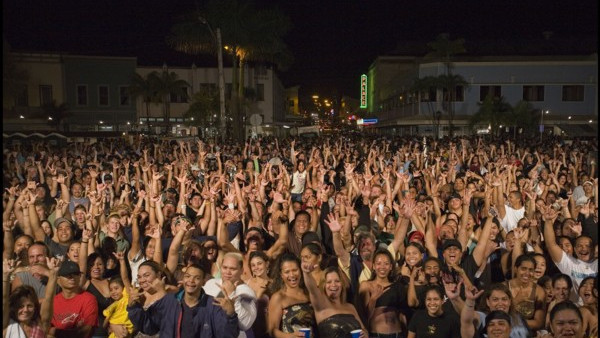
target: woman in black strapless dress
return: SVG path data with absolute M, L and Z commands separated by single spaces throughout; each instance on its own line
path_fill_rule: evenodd
M 310 262 L 302 263 L 303 274 L 306 286 L 309 292 L 311 302 L 313 305 L 318 329 L 319 337 L 334 338 L 342 338 L 351 337 L 351 332 L 357 330 L 361 330 L 360 337 L 367 338 L 367 333 L 354 306 L 350 303 L 346 303 L 346 290 L 348 284 L 344 276 L 337 267 L 329 267 L 323 272 L 323 276 L 318 286 L 311 273 L 315 267 Z

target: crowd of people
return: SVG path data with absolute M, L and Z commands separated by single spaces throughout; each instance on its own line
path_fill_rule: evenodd
M 221 143 L 210 140 L 180 140 L 140 137 L 104 139 L 58 146 L 37 140 L 4 147 L 3 246 L 3 325 L 5 337 L 306 337 L 372 337 L 598 337 L 598 219 L 597 140 L 546 138 L 543 144 L 531 139 L 484 139 L 478 136 L 435 140 L 429 138 L 332 135 L 309 139 L 264 137 L 247 140 L 245 144 Z

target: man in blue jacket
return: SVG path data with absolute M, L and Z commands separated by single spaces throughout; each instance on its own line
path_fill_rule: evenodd
M 160 332 L 160 337 L 200 337 L 204 338 L 217 337 L 217 331 L 219 338 L 237 338 L 239 333 L 238 320 L 234 305 L 234 300 L 230 298 L 226 290 L 222 289 L 224 297 L 220 298 L 214 298 L 204 293 L 202 288 L 205 278 L 205 272 L 198 264 L 191 264 L 185 271 L 183 279 L 183 290 L 175 294 L 167 294 L 164 288 L 164 284 L 159 278 L 155 280 L 154 287 L 162 296 L 145 310 L 142 306 L 144 296 L 136 290 L 132 290 L 127 309 L 131 321 L 138 330 L 150 336 Z

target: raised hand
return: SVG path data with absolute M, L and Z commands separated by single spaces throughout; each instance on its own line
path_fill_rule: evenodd
M 235 312 L 234 302 L 235 298 L 233 299 L 230 298 L 230 294 L 221 284 L 220 286 L 221 290 L 224 296 L 225 297 L 214 298 L 214 304 L 220 307 L 225 311 L 228 316 L 232 316 Z
M 340 223 L 338 221 L 333 213 L 330 213 L 325 221 L 326 225 L 328 225 L 331 231 L 334 232 L 338 232 L 340 231 L 342 227 Z
M 454 283 L 449 283 L 445 281 L 442 279 L 443 284 L 447 297 L 452 300 L 457 298 L 460 297 L 460 288 L 463 282 L 459 280 L 458 284 Z

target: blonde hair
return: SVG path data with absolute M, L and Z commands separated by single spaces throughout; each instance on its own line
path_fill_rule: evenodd
M 234 252 L 229 252 L 225 254 L 224 253 L 223 260 L 224 260 L 229 257 L 230 257 L 236 260 L 241 269 L 242 267 L 243 269 L 243 257 L 240 253 Z

